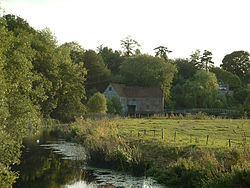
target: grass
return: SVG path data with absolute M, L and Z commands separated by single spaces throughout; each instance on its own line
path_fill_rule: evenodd
M 169 145 L 177 146 L 190 145 L 195 145 L 200 147 L 219 148 L 227 148 L 229 145 L 229 138 L 231 143 L 231 147 L 242 147 L 246 139 L 248 142 L 250 135 L 250 120 L 237 119 L 225 119 L 203 120 L 181 120 L 159 119 L 131 119 L 127 118 L 118 122 L 120 133 L 121 135 L 130 141 L 135 142 L 141 141 L 139 142 L 165 143 Z M 164 131 L 164 139 L 162 139 L 162 128 Z M 209 136 L 208 141 L 208 145 L 207 142 L 207 136 Z M 137 136 L 139 131 L 140 137 Z M 146 134 L 144 134 L 144 130 L 146 130 Z
M 89 164 L 99 166 L 97 167 L 111 168 L 117 170 L 128 171 L 135 175 L 148 175 L 153 177 L 160 183 L 162 183 L 169 187 L 250 187 L 250 166 L 249 162 L 250 158 L 249 140 L 250 132 L 250 120 L 238 119 L 213 119 L 206 117 L 205 120 L 194 119 L 190 120 L 182 119 L 167 119 L 163 117 L 148 119 L 137 119 L 129 118 L 109 120 L 78 120 L 70 126 L 65 136 L 80 143 L 84 143 L 89 152 Z M 164 138 L 162 138 L 162 130 L 164 130 Z M 231 145 L 229 148 L 229 138 Z
M 249 147 L 250 127 L 250 120 L 240 119 L 211 119 L 201 120 L 165 119 L 161 118 L 155 119 L 131 119 L 127 118 L 122 120 L 117 121 L 120 134 L 128 143 L 132 143 L 140 148 L 145 161 L 149 161 L 151 168 L 147 170 L 147 174 L 154 177 L 158 182 L 170 187 L 250 187 L 250 167 L 249 163 L 250 159 Z M 162 130 L 164 130 L 164 138 L 162 138 Z M 231 146 L 229 148 L 229 138 Z M 156 130 L 155 135 L 153 130 Z

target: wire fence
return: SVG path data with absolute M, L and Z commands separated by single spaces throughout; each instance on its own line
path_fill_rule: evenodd
M 166 134 L 167 130 L 162 128 L 163 129 L 148 129 L 130 130 L 127 136 L 132 137 L 135 139 L 143 140 L 144 139 L 150 139 L 166 141 L 166 142 L 178 144 L 194 144 L 206 146 L 210 145 L 217 145 L 223 143 L 225 143 L 222 145 L 229 147 L 236 147 L 241 146 L 245 147 L 249 145 L 249 142 L 247 138 L 248 137 L 245 133 L 241 135 L 238 135 L 238 137 L 230 138 L 224 138 L 226 137 L 221 138 L 220 136 L 209 134 L 205 135 L 189 134 L 178 133 L 177 131 L 173 131 L 175 132 L 171 134 Z

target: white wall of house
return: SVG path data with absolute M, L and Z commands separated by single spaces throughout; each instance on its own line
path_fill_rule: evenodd
M 122 97 L 117 93 L 112 85 L 110 83 L 104 92 L 105 97 L 109 99 L 112 99 L 112 97 L 117 97 L 120 101 L 123 108 L 123 112 L 126 113 L 128 112 L 128 105 L 132 105 L 135 106 L 135 112 L 154 112 L 159 113 L 163 112 L 164 109 L 163 108 L 164 103 L 163 102 L 163 98 L 153 98 L 149 97 L 145 98 L 139 98 L 133 97 L 135 98 L 129 97 L 131 98 L 123 97 Z
M 111 84 L 110 83 L 104 92 L 105 97 L 111 100 L 113 96 L 114 97 L 117 97 L 120 101 L 122 105 L 123 109 L 123 112 L 126 112 L 128 110 L 127 107 L 127 98 L 123 97 L 120 97 Z

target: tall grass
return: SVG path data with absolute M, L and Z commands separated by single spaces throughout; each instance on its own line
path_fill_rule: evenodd
M 86 119 L 88 120 L 79 119 L 74 123 L 72 124 L 70 129 L 67 130 L 66 137 L 67 138 L 80 143 L 84 144 L 88 152 L 87 159 L 87 163 L 92 166 L 103 168 L 109 168 L 114 169 L 119 171 L 123 171 L 130 172 L 132 175 L 139 176 L 144 174 L 146 166 L 144 160 L 138 147 L 134 145 L 130 145 L 126 140 L 119 135 L 119 130 L 115 120 L 102 119 L 104 120 L 94 120 Z
M 237 150 L 233 150 L 228 152 L 222 151 L 205 151 L 203 150 L 198 152 L 194 152 L 191 156 L 187 157 L 178 157 L 177 160 L 171 163 L 167 163 L 164 167 L 159 168 L 153 167 L 147 171 L 148 175 L 155 177 L 159 182 L 164 184 L 170 187 L 183 187 L 187 188 L 200 187 L 206 187 L 231 188 L 235 187 L 239 188 L 248 187 L 250 186 L 250 173 L 249 156 L 249 152 L 243 153 Z
M 218 119 L 214 120 L 202 120 L 198 119 L 192 120 L 181 120 L 145 119 L 87 120 L 79 119 L 69 126 L 66 132 L 65 136 L 74 141 L 79 143 L 83 143 L 89 152 L 87 161 L 89 165 L 104 168 L 111 168 L 116 170 L 129 172 L 135 175 L 146 175 L 154 177 L 160 183 L 162 183 L 169 187 L 250 187 L 250 152 L 247 139 L 249 134 L 249 120 L 222 120 Z M 167 138 L 162 139 L 160 134 L 153 135 L 141 133 L 139 138 L 136 132 L 141 130 L 162 129 L 163 127 L 166 131 Z M 219 140 L 213 143 L 210 140 L 208 145 L 205 144 L 205 140 L 201 140 L 209 133 L 213 133 Z M 229 137 L 245 144 L 239 145 L 234 142 L 232 147 L 225 146 L 224 139 Z M 192 133 L 197 140 L 190 143 L 190 139 L 185 140 L 185 135 L 189 135 Z M 169 135 L 173 136 L 175 131 L 178 131 L 176 141 Z M 240 136 L 243 132 L 243 141 Z M 202 141 L 202 144 L 198 143 Z

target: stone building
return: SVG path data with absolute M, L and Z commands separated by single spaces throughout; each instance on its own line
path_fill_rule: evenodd
M 106 96 L 109 100 L 113 97 L 117 97 L 120 101 L 122 105 L 124 113 L 129 114 L 139 113 L 143 114 L 154 113 L 163 113 L 164 111 L 164 101 L 163 92 L 160 88 L 154 87 L 147 87 L 131 86 L 127 86 L 123 84 L 110 83 L 104 92 L 105 98 Z
M 226 84 L 221 81 L 218 82 L 219 88 L 218 92 L 221 94 L 226 95 L 226 94 L 232 96 L 233 96 L 233 91 L 229 90 L 229 84 Z

